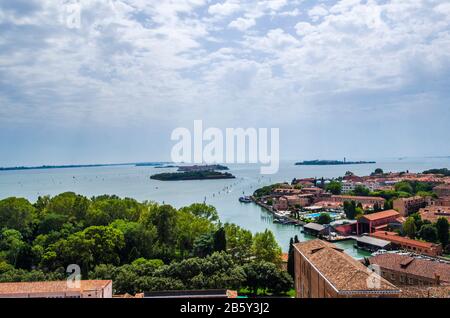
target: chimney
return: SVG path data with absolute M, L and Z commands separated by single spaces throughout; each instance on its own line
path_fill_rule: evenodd
M 440 275 L 435 273 L 435 279 L 436 285 L 440 285 Z

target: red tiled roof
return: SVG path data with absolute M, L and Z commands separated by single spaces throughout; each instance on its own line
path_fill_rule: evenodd
M 383 278 L 372 272 L 362 264 L 348 255 L 331 243 L 316 239 L 311 241 L 303 242 L 293 245 L 297 250 L 306 257 L 311 264 L 339 291 L 357 291 L 380 290 L 395 292 L 398 288 Z M 368 286 L 368 281 L 374 274 L 380 283 L 379 288 Z
M 372 200 L 383 201 L 385 200 L 381 197 L 365 196 L 361 196 L 343 195 L 333 195 L 332 197 L 345 199 L 354 200 Z
M 435 279 L 438 275 L 441 283 L 450 283 L 450 264 L 442 263 L 435 261 L 414 258 L 404 255 L 386 253 L 369 258 L 369 262 L 372 264 L 376 264 L 383 268 L 395 271 L 428 278 L 429 279 Z
M 370 221 L 380 220 L 381 219 L 400 216 L 400 215 L 397 211 L 393 210 L 385 210 L 387 211 L 383 211 L 375 213 L 369 214 L 362 216 L 362 218 L 364 218 Z
M 432 248 L 435 244 L 432 243 L 415 240 L 405 237 L 400 236 L 395 233 L 382 231 L 378 231 L 373 233 L 372 232 L 371 236 L 397 243 L 407 244 L 413 246 L 425 248 Z
M 80 288 L 70 288 L 67 281 L 54 281 L 32 282 L 22 282 L 4 283 L 0 283 L 0 294 L 14 294 L 37 293 L 47 293 L 70 292 L 81 292 L 91 290 L 100 290 L 104 288 L 113 281 L 110 280 L 81 280 L 80 283 Z

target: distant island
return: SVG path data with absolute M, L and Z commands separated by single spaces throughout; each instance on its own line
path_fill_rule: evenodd
M 442 168 L 440 169 L 432 169 L 424 171 L 423 174 L 439 174 L 445 176 L 450 176 L 450 170 L 446 168 Z
M 0 171 L 4 171 L 25 170 L 31 170 L 50 169 L 55 169 L 76 168 L 84 168 L 99 167 L 116 166 L 123 165 L 127 165 L 125 164 L 91 164 L 89 165 L 51 165 L 35 166 L 31 166 L 5 167 L 0 167 Z
M 96 164 L 83 164 L 61 165 L 53 165 L 31 166 L 27 166 L 5 167 L 0 167 L 0 171 L 6 171 L 27 170 L 33 170 L 52 169 L 56 169 L 79 168 L 83 168 L 104 167 L 125 166 L 129 166 L 133 165 L 138 166 L 158 166 L 164 164 L 164 162 L 157 162 L 153 163 L 130 163 Z
M 364 164 L 373 164 L 377 162 L 373 161 L 351 161 L 325 160 L 312 160 L 308 161 L 296 162 L 295 165 L 345 165 Z
M 213 165 L 203 165 L 183 166 L 178 166 L 178 171 L 183 172 L 203 171 L 207 171 L 224 170 L 228 170 L 230 169 L 226 166 L 220 165 L 221 164 L 217 164 Z
M 164 181 L 172 181 L 193 180 L 201 180 L 224 179 L 232 179 L 236 177 L 230 173 L 226 172 L 225 173 L 214 171 L 185 171 L 187 172 L 164 173 L 156 174 L 151 176 L 150 178 L 155 180 Z
M 158 167 L 163 168 L 168 166 L 164 166 L 168 163 L 162 162 L 144 162 L 142 163 L 135 163 L 134 165 L 137 167 Z

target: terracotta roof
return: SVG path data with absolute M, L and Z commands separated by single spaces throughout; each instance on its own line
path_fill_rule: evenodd
M 443 263 L 422 259 L 414 258 L 409 256 L 389 253 L 386 253 L 369 258 L 370 263 L 379 265 L 381 267 L 398 272 L 402 272 L 431 279 L 435 279 L 438 274 L 441 282 L 450 283 L 450 264 Z
M 313 266 L 340 292 L 352 292 L 385 291 L 394 292 L 399 291 L 398 288 L 367 268 L 361 263 L 349 256 L 332 244 L 318 239 L 300 243 L 294 245 L 297 250 L 306 257 Z M 380 288 L 376 288 L 367 284 L 372 278 L 376 278 L 380 283 Z
M 353 200 L 361 200 L 365 201 L 366 200 L 370 200 L 385 201 L 385 199 L 381 197 L 365 196 L 360 196 L 342 195 L 334 195 L 331 197 L 338 198 Z
M 450 298 L 450 286 L 441 286 L 425 287 L 409 286 L 403 288 L 400 297 L 405 298 Z
M 423 220 L 428 220 L 432 222 L 436 222 L 440 217 L 446 218 L 449 222 L 450 220 L 450 206 L 428 206 L 428 207 L 420 209 L 419 212 L 420 215 Z
M 39 293 L 51 293 L 74 292 L 80 292 L 92 290 L 100 290 L 104 288 L 113 281 L 109 280 L 82 280 L 79 288 L 69 288 L 67 281 L 55 281 L 33 282 L 22 282 L 4 283 L 0 283 L 0 294 L 16 294 Z
M 381 219 L 400 216 L 400 215 L 397 211 L 393 210 L 388 210 L 380 212 L 364 215 L 361 217 L 364 218 L 370 221 L 380 220 Z
M 289 257 L 289 254 L 287 253 L 282 253 L 281 258 L 282 262 L 287 262 Z
M 425 248 L 431 248 L 436 245 L 432 243 L 415 240 L 405 237 L 400 236 L 396 233 L 383 231 L 378 231 L 373 233 L 372 232 L 371 236 L 390 241 L 396 243 L 408 244 L 412 246 L 415 246 Z

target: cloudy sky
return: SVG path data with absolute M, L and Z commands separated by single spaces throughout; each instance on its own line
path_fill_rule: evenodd
M 178 126 L 192 128 L 194 119 L 202 119 L 205 126 L 224 127 L 280 127 L 281 153 L 283 159 L 320 159 L 444 155 L 450 155 L 450 2 L 446 0 L 349 0 L 336 1 L 282 0 L 109 0 L 0 0 L 0 165 L 116 162 L 166 160 L 170 159 L 170 132 Z

